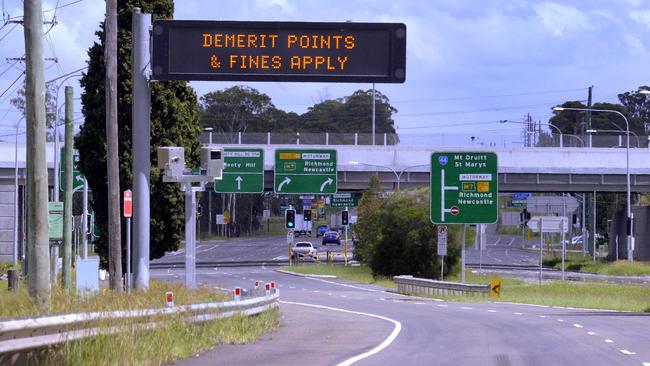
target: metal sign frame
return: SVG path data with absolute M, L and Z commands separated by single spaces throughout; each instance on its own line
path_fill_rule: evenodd
M 405 82 L 406 58 L 406 25 L 402 23 L 305 22 L 218 21 L 184 20 L 158 20 L 153 22 L 152 43 L 152 80 L 262 81 L 386 83 L 401 83 Z M 321 67 L 329 72 L 308 70 L 305 61 L 304 72 L 286 68 L 287 57 L 307 57 L 356 57 L 347 66 L 341 65 L 341 70 L 332 70 L 329 63 Z M 226 60 L 219 59 L 217 53 L 229 54 L 228 67 L 232 69 L 232 56 L 260 56 L 273 57 L 280 57 L 280 66 L 263 68 L 255 67 L 240 68 L 237 72 L 216 72 Z M 214 39 L 209 43 L 204 38 L 215 34 L 224 35 L 256 35 L 253 48 L 247 36 L 240 44 L 238 39 L 232 39 L 232 43 L 216 47 Z M 343 34 L 353 34 L 366 42 L 357 47 L 332 46 L 332 37 L 338 37 Z M 301 44 L 289 43 L 289 35 L 309 38 L 321 36 L 330 37 L 328 43 L 314 41 L 307 48 Z M 182 42 L 188 36 L 182 32 L 196 30 L 196 43 Z M 273 43 L 265 42 L 262 49 L 261 35 L 278 36 Z M 205 57 L 205 64 L 187 66 L 187 62 L 195 62 Z M 176 53 L 185 60 L 178 63 L 171 57 Z M 170 42 L 170 37 L 178 37 L 178 42 Z M 365 66 L 374 63 L 375 70 Z M 275 47 L 276 43 L 285 47 Z M 184 67 L 191 70 L 179 70 Z M 234 49 L 235 53 L 226 50 Z

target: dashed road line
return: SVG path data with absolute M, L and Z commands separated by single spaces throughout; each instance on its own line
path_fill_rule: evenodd
M 514 315 L 523 315 L 523 313 L 517 312 L 515 312 Z
M 614 341 L 610 339 L 605 339 L 604 341 L 607 343 L 614 343 Z
M 626 349 L 621 349 L 623 350 L 618 350 L 622 353 L 628 355 L 636 355 L 636 352 L 633 352 Z
M 579 324 L 575 324 L 574 322 L 573 326 L 577 328 L 583 328 L 583 326 Z
M 539 315 L 539 318 L 545 318 L 547 317 L 543 315 Z
M 490 309 L 490 310 L 487 311 L 491 313 L 495 313 L 498 311 L 494 310 Z
M 461 309 L 466 310 L 472 310 L 472 307 L 468 307 L 464 306 L 462 307 L 461 308 Z
M 444 304 L 439 304 L 436 306 L 443 308 L 445 308 L 449 306 L 445 304 Z
M 562 319 L 557 319 L 558 322 L 564 322 L 564 320 Z
M 589 335 L 595 335 L 596 333 L 591 331 L 586 333 Z

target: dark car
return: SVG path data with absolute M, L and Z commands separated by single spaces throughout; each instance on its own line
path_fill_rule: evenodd
M 335 244 L 339 245 L 341 244 L 340 235 L 338 232 L 334 231 L 328 231 L 323 234 L 322 243 L 322 245 L 331 244 Z
M 327 225 L 321 225 L 317 227 L 316 236 L 317 237 L 321 236 L 330 229 L 329 228 Z

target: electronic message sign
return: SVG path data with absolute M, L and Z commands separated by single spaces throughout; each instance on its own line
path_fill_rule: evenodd
M 156 20 L 153 26 L 152 78 L 156 80 L 300 81 L 401 83 L 405 81 L 406 53 L 406 25 L 401 23 L 360 23 L 262 22 L 172 20 Z

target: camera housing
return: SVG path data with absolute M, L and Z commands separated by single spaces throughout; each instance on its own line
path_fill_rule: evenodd
M 224 166 L 224 153 L 223 148 L 207 147 L 202 147 L 200 154 L 200 168 L 206 172 L 205 175 L 212 178 L 216 180 L 222 179 L 223 170 Z
M 184 147 L 159 147 L 157 151 L 158 161 L 157 167 L 163 171 L 165 176 L 175 178 L 181 177 L 185 168 L 184 155 Z

